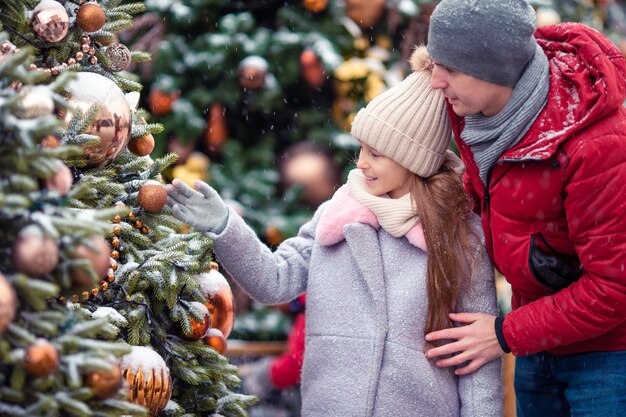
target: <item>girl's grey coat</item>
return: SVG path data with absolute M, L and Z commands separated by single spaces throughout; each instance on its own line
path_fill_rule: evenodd
M 322 245 L 316 235 L 322 215 L 328 207 L 328 201 L 318 209 L 311 221 L 302 227 L 296 237 L 286 240 L 273 252 L 259 241 L 255 234 L 234 211 L 230 210 L 227 228 L 219 235 L 209 234 L 214 240 L 214 250 L 219 262 L 244 290 L 261 303 L 276 304 L 289 301 L 306 291 L 307 297 L 305 354 L 302 375 L 303 417 L 498 417 L 502 415 L 500 360 L 492 361 L 468 376 L 456 377 L 451 369 L 438 369 L 424 355 L 424 328 L 427 309 L 426 274 L 426 253 L 411 244 L 405 237 L 395 238 L 381 228 L 358 222 L 324 225 L 343 231 L 343 240 L 331 245 Z M 457 311 L 477 311 L 497 315 L 493 268 L 484 255 L 473 268 L 470 285 L 461 294 Z

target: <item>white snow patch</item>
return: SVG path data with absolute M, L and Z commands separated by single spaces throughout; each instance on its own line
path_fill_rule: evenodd
M 219 271 L 215 270 L 210 270 L 212 271 L 202 273 L 197 276 L 200 286 L 201 293 L 208 298 L 217 294 L 225 287 L 231 288 L 226 279 Z
M 130 353 L 122 357 L 120 364 L 121 369 L 128 369 L 135 373 L 140 370 L 146 375 L 149 375 L 154 370 L 156 374 L 163 370 L 167 377 L 169 377 L 170 371 L 162 357 L 151 348 L 143 346 L 133 346 Z

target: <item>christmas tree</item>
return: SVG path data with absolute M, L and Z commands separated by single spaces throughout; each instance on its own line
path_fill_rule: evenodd
M 160 174 L 177 159 L 173 153 L 152 160 L 153 135 L 162 130 L 161 125 L 147 122 L 150 115 L 138 106 L 142 86 L 128 70 L 130 63 L 148 60 L 149 55 L 117 42 L 117 32 L 131 26 L 134 17 L 145 10 L 142 2 L 98 1 L 0 1 L 0 144 L 4 161 L 0 170 L 0 220 L 2 224 L 0 276 L 0 415 L 59 416 L 113 416 L 124 415 L 195 416 L 206 415 L 243 416 L 254 398 L 235 393 L 239 383 L 236 367 L 223 356 L 235 316 L 231 290 L 212 258 L 210 239 L 197 232 L 186 233 L 164 206 L 166 195 Z

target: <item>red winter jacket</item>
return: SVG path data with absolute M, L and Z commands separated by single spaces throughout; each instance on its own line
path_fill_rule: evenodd
M 287 349 L 283 354 L 272 360 L 269 367 L 270 381 L 275 388 L 284 389 L 300 383 L 305 343 L 305 314 L 304 309 L 294 317 L 292 327 L 287 340 Z M 307 294 L 303 294 L 296 300 L 304 307 Z
M 592 351 L 626 350 L 626 150 L 626 111 L 623 106 L 626 95 L 626 61 L 620 52 L 605 36 L 580 24 L 567 23 L 538 29 L 535 35 L 550 61 L 550 86 L 547 105 L 521 141 L 503 154 L 492 169 L 487 193 L 478 175 L 478 170 L 468 145 L 463 142 L 463 121 L 449 109 L 458 146 L 466 166 L 465 181 L 468 191 L 476 200 L 480 209 L 489 254 L 494 264 L 512 286 L 512 312 L 505 317 L 503 328 L 504 336 L 514 355 L 526 355 L 542 351 L 563 354 Z M 548 258 L 562 279 L 567 269 L 579 278 L 563 289 L 556 285 L 549 287 L 550 276 L 540 258 Z

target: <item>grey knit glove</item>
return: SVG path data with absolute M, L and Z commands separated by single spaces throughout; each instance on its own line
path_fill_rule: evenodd
M 216 191 L 211 186 L 197 179 L 194 183 L 195 190 L 179 179 L 174 179 L 166 188 L 168 195 L 167 200 L 167 204 L 171 207 L 173 215 L 178 219 L 200 231 L 218 234 L 224 230 L 228 221 L 228 208 Z

